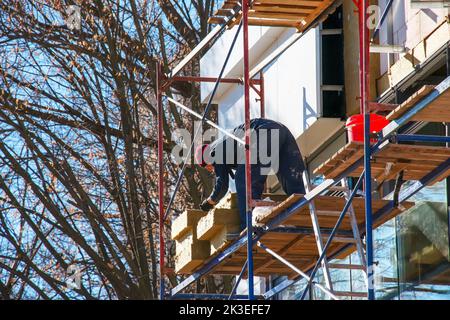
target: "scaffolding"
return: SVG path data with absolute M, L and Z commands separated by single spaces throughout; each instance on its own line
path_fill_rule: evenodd
M 269 5 L 256 5 L 250 0 L 226 0 L 221 8 L 209 21 L 218 24 L 205 39 L 168 74 L 163 74 L 161 63 L 157 63 L 157 83 L 159 192 L 160 294 L 161 299 L 270 299 L 302 279 L 306 279 L 307 285 L 301 296 L 302 300 L 316 288 L 333 300 L 345 296 L 375 299 L 374 274 L 373 229 L 413 205 L 406 201 L 426 186 L 446 178 L 450 173 L 450 153 L 448 148 L 438 148 L 424 147 L 413 150 L 411 145 L 398 144 L 402 142 L 431 142 L 450 143 L 449 136 L 398 135 L 399 129 L 412 120 L 450 122 L 450 113 L 447 109 L 450 98 L 450 77 L 435 87 L 423 90 L 391 113 L 391 123 L 378 134 L 376 143 L 370 143 L 373 139 L 369 126 L 371 109 L 375 103 L 369 101 L 369 58 L 370 34 L 365 22 L 368 17 L 369 0 L 353 0 L 358 9 L 360 42 L 360 58 L 359 65 L 361 114 L 364 114 L 364 143 L 350 143 L 315 172 L 324 175 L 325 179 L 319 186 L 310 185 L 308 177 L 304 177 L 308 192 L 304 195 L 294 195 L 278 205 L 262 220 L 264 227 L 253 229 L 252 210 L 259 204 L 251 198 L 250 148 L 245 147 L 247 231 L 207 261 L 166 294 L 163 280 L 167 270 L 164 265 L 165 253 L 164 224 L 169 215 L 174 196 L 178 189 L 186 163 L 182 168 L 174 192 L 168 205 L 164 205 L 163 138 L 163 103 L 164 93 L 173 82 L 182 81 L 215 83 L 204 113 L 200 115 L 167 96 L 168 101 L 196 116 L 246 146 L 250 146 L 250 89 L 254 90 L 260 96 L 261 114 L 264 115 L 264 79 L 263 70 L 311 29 L 316 27 L 342 4 L 342 0 L 311 1 L 309 7 L 305 7 L 305 0 L 295 8 L 295 1 L 290 1 L 294 11 L 282 14 L 276 8 L 284 3 L 280 0 L 269 1 L 274 7 L 272 13 Z M 245 136 L 244 141 L 228 133 L 206 118 L 219 83 L 243 84 L 244 92 L 245 124 Z M 177 76 L 183 68 L 226 29 L 239 24 L 237 31 L 218 77 Z M 295 27 L 298 31 L 281 46 L 251 69 L 249 63 L 249 25 Z M 230 295 L 212 294 L 188 294 L 182 292 L 197 280 L 214 271 L 238 276 Z M 329 272 L 333 268 L 362 269 L 366 275 L 367 293 L 337 292 L 333 288 Z M 415 181 L 410 187 L 396 191 L 392 200 L 372 200 L 372 178 L 391 179 L 400 175 L 405 179 Z M 243 34 L 243 79 L 222 77 L 240 30 Z M 254 292 L 254 275 L 268 276 L 272 273 L 288 275 L 287 279 L 258 297 Z M 329 259 L 347 255 L 356 250 L 360 259 L 360 265 L 340 265 L 328 263 Z M 420 157 L 414 161 L 405 161 L 410 154 L 426 155 L 430 152 L 436 155 L 432 165 L 425 163 L 420 166 Z M 245 275 L 248 280 L 248 294 L 236 295 L 236 287 Z M 318 258 L 300 259 L 306 253 L 301 250 L 313 247 L 319 254 Z M 344 191 L 344 197 L 329 197 L 325 194 L 331 190 Z M 325 285 L 319 283 L 314 279 L 319 269 L 323 270 Z M 358 181 L 351 189 L 347 183 L 347 177 L 359 177 Z M 298 217 L 299 213 L 309 212 L 311 220 L 307 223 Z M 285 243 L 281 247 L 269 248 L 270 239 L 276 239 L 278 243 Z M 279 262 L 275 267 L 267 263 L 267 256 Z M 357 198 L 360 186 L 364 186 L 364 197 Z M 439 119 L 430 115 L 430 110 L 439 111 Z M 299 238 L 303 239 L 302 249 L 298 246 Z M 365 234 L 365 245 L 360 237 Z M 334 208 L 330 211 L 330 200 Z

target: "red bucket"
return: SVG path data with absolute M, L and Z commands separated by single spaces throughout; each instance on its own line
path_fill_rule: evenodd
M 364 115 L 359 114 L 350 117 L 346 123 L 348 134 L 349 141 L 362 142 L 364 141 Z M 370 133 L 376 133 L 380 131 L 390 123 L 385 117 L 375 114 L 370 114 Z M 372 138 L 370 142 L 377 142 L 377 138 Z

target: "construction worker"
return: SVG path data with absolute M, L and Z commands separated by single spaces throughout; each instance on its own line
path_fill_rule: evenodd
M 251 140 L 251 178 L 252 198 L 256 200 L 261 199 L 267 177 L 270 170 L 275 173 L 286 195 L 305 193 L 302 175 L 305 168 L 301 154 L 294 137 L 287 127 L 280 123 L 272 120 L 258 118 L 250 120 Z M 210 196 L 201 203 L 200 208 L 205 211 L 211 210 L 228 192 L 230 175 L 235 180 L 242 231 L 246 228 L 246 195 L 245 172 L 245 146 L 231 137 L 227 136 L 210 143 L 202 145 L 197 148 L 195 154 L 196 163 L 204 167 L 210 172 L 215 174 L 215 186 Z M 243 124 L 233 130 L 233 135 L 241 139 L 245 137 L 245 125 Z M 271 161 L 266 161 L 269 154 Z

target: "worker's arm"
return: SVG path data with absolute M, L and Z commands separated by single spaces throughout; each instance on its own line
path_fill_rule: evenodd
M 214 167 L 215 175 L 216 175 L 214 188 L 209 198 L 208 197 L 208 202 L 211 204 L 215 204 L 217 203 L 227 194 L 229 186 L 229 171 L 227 165 L 223 164 L 216 164 Z

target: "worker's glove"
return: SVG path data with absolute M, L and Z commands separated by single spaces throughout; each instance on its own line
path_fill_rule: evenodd
M 209 200 L 204 200 L 201 204 L 200 206 L 201 210 L 206 211 L 208 211 L 212 209 L 213 207 L 214 209 L 214 205 L 212 205 L 212 204 L 207 201 Z

